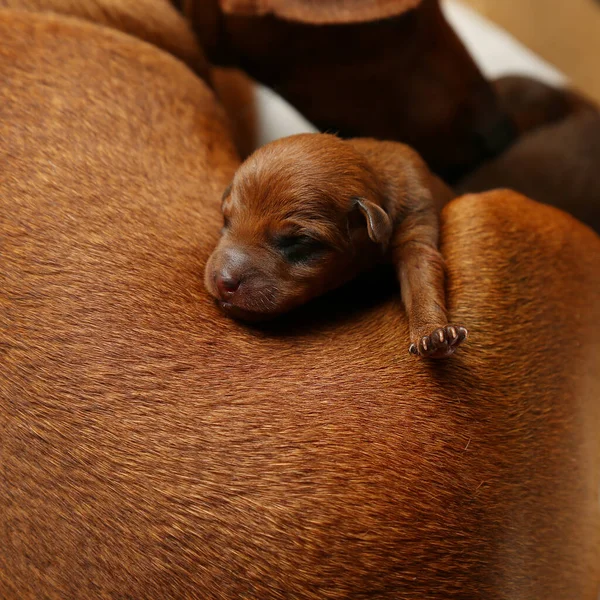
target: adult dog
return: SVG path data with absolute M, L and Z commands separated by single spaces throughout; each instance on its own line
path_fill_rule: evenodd
M 448 309 L 454 319 L 469 321 L 470 343 L 447 364 L 430 364 L 397 352 L 398 335 L 407 335 L 407 324 L 394 289 L 372 292 L 325 298 L 271 330 L 248 329 L 223 317 L 203 288 L 202 270 L 221 228 L 219 198 L 238 165 L 223 114 L 208 87 L 179 61 L 151 45 L 114 30 L 70 17 L 0 9 L 0 533 L 0 595 L 4 598 L 299 598 L 594 598 L 598 590 L 599 378 L 600 338 L 597 334 L 600 245 L 599 237 L 567 215 L 506 191 L 462 197 L 445 208 L 441 250 L 448 268 Z

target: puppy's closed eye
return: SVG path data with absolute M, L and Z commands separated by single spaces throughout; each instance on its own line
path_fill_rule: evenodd
M 274 238 L 273 243 L 275 247 L 285 258 L 289 263 L 297 263 L 308 262 L 319 257 L 326 251 L 327 247 L 325 243 L 308 235 L 279 235 Z

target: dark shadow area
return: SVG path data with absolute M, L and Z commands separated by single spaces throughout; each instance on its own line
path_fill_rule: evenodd
M 345 285 L 322 296 L 290 312 L 279 316 L 273 320 L 243 325 L 254 332 L 272 336 L 291 336 L 296 337 L 311 336 L 320 330 L 341 326 L 355 318 L 358 314 L 369 311 L 387 301 L 395 295 L 399 296 L 400 291 L 392 267 L 385 265 L 364 274 Z

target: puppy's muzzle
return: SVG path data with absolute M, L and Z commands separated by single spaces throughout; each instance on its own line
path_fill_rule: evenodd
M 241 282 L 241 278 L 239 275 L 231 274 L 226 268 L 215 274 L 215 283 L 220 297 L 224 300 L 230 299 L 240 287 Z
M 239 292 L 252 267 L 250 256 L 245 252 L 237 248 L 226 248 L 221 251 L 219 257 L 215 262 L 213 275 L 213 279 L 219 298 L 224 301 L 231 301 L 235 295 Z

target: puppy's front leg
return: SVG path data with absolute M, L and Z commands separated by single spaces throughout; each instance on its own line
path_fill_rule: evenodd
M 439 227 L 439 214 L 430 202 L 424 207 L 414 210 L 407 215 L 397 229 L 392 242 L 392 257 L 400 283 L 403 303 L 408 317 L 411 342 L 409 352 L 423 357 L 438 358 L 450 356 L 467 337 L 467 331 L 464 327 L 448 324 L 446 311 L 444 287 L 445 271 L 444 261 L 438 249 Z

